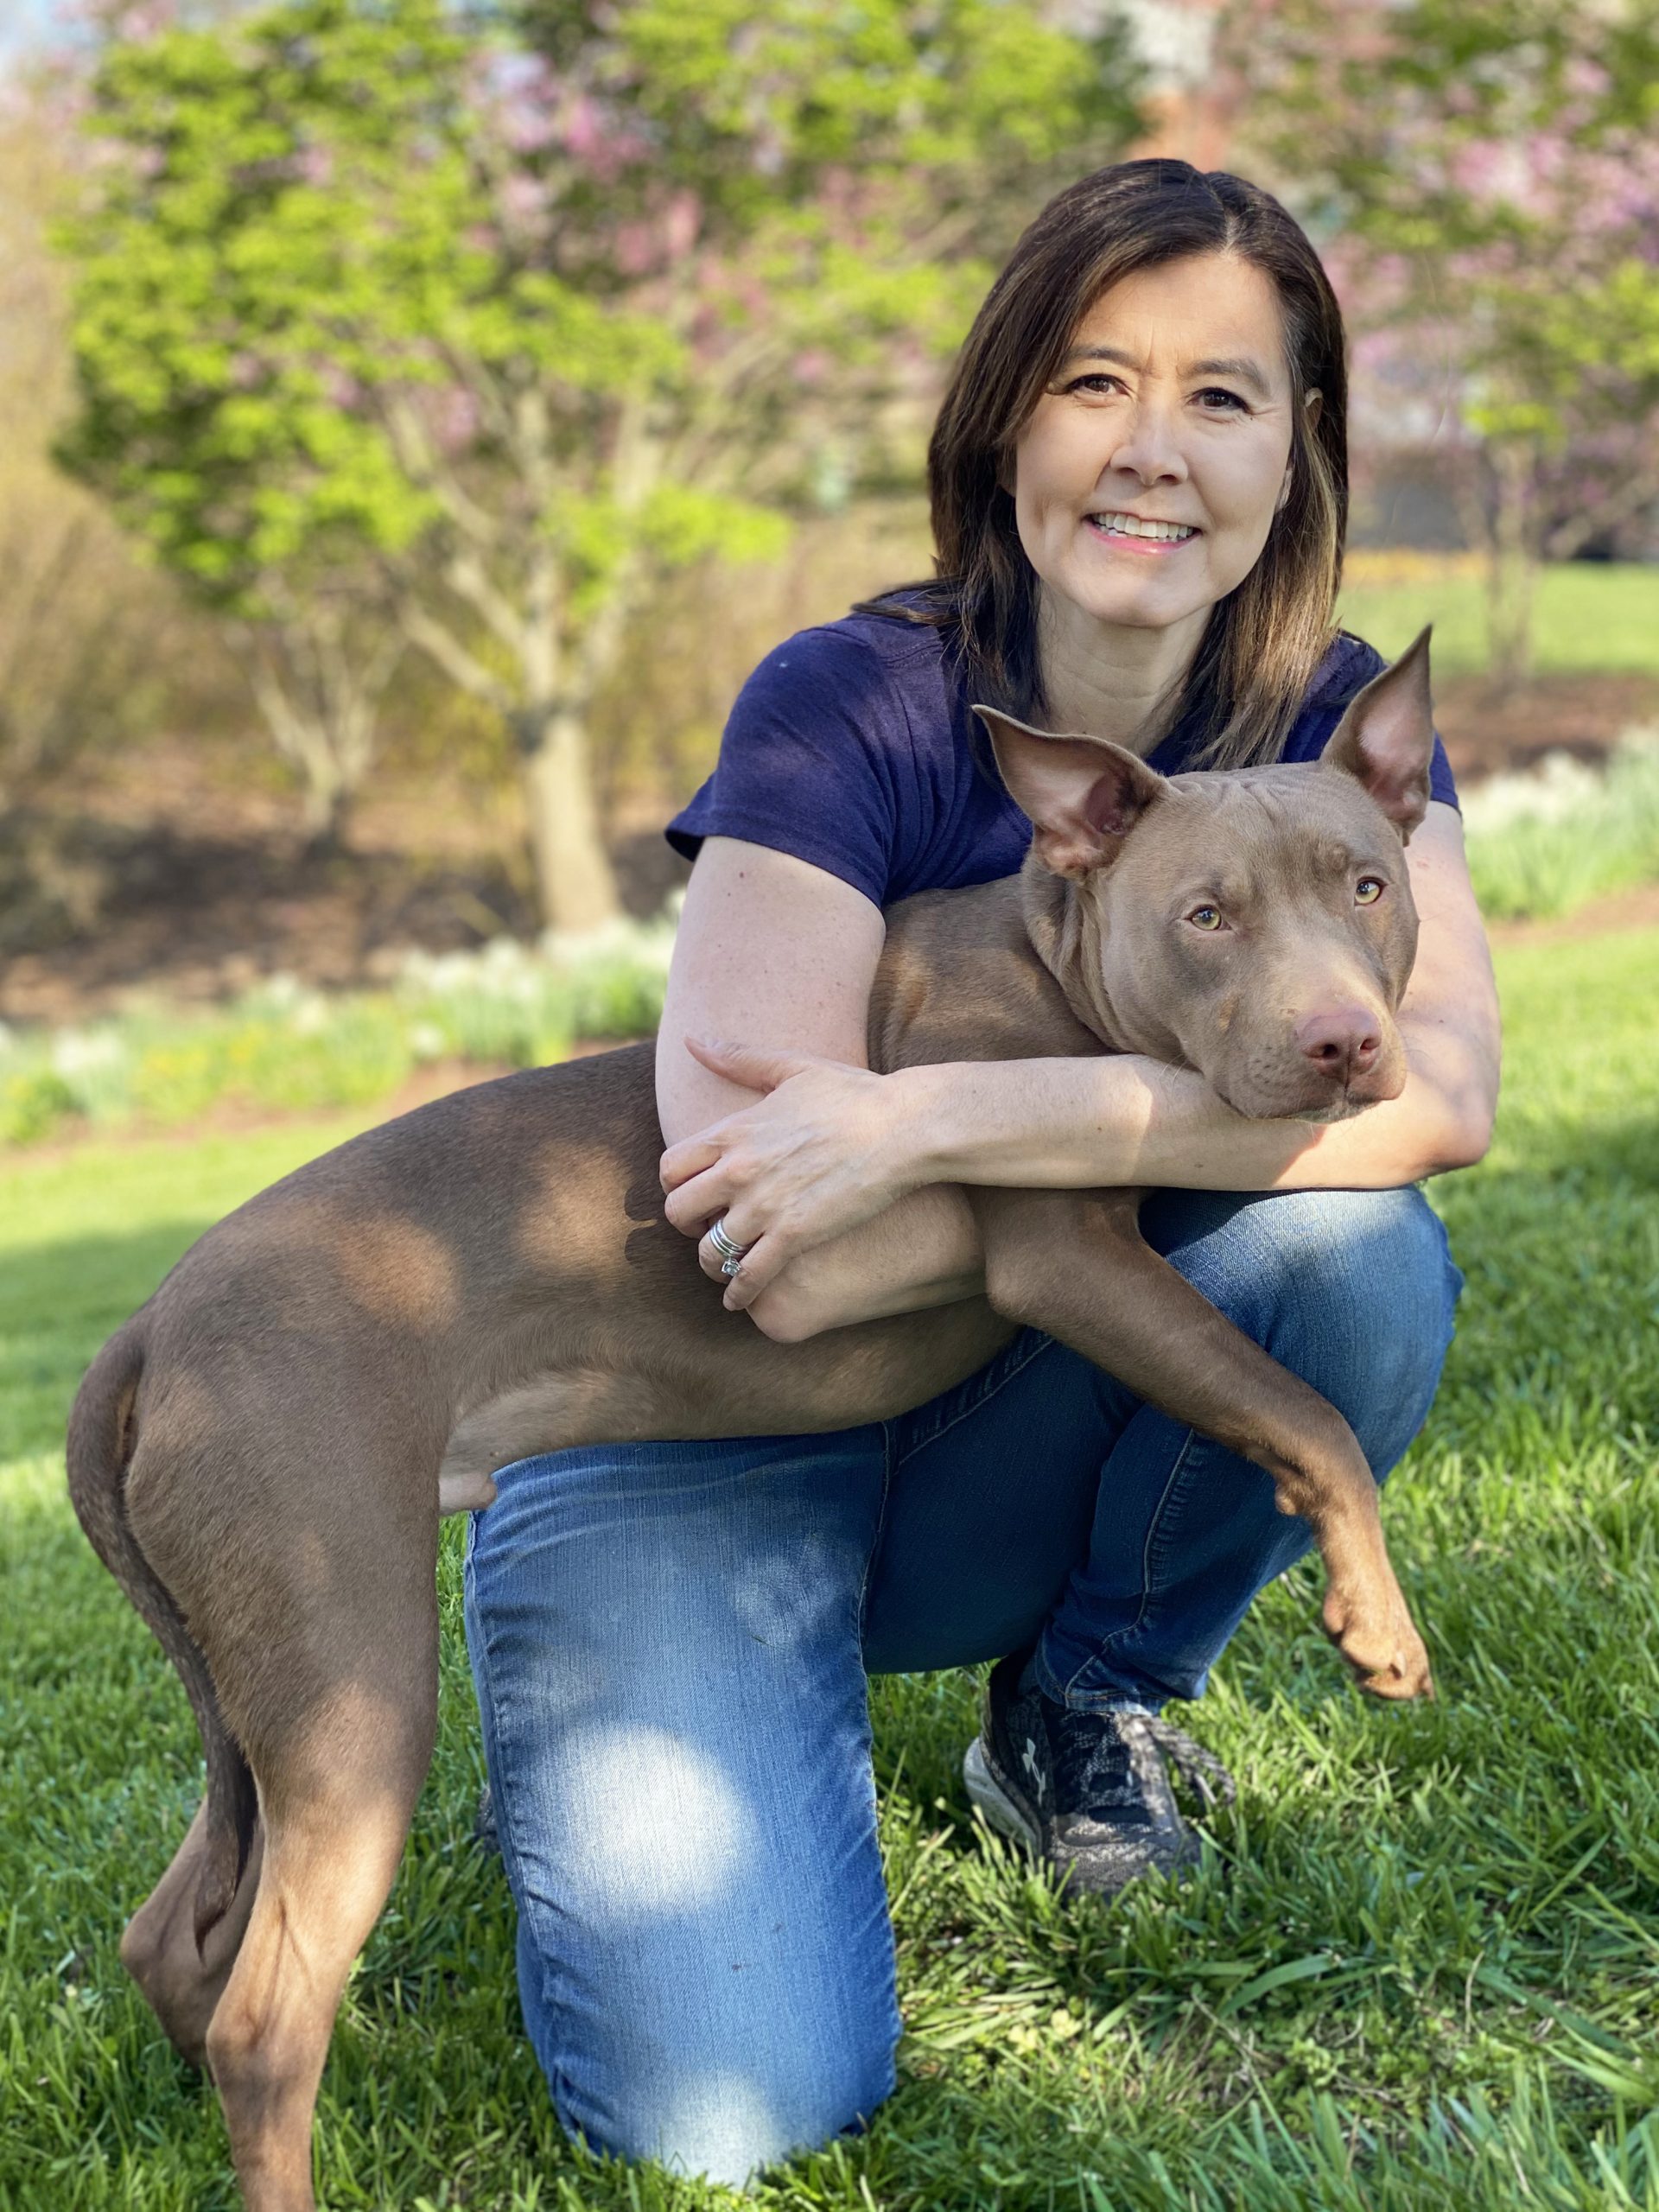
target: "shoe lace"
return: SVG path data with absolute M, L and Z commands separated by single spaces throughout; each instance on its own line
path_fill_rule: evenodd
M 1181 1782 L 1198 1796 L 1206 1812 L 1236 1802 L 1236 1783 L 1217 1757 L 1162 1716 L 1146 1715 L 1142 1723 L 1167 1766 Z

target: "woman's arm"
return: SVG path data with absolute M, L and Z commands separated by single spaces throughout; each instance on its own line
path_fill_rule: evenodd
M 683 1048 L 686 1035 L 741 1034 L 763 1048 L 793 1049 L 861 1068 L 867 1066 L 867 1032 L 871 988 L 886 937 L 882 913 L 863 894 L 828 872 L 784 853 L 744 841 L 711 836 L 701 848 L 687 890 L 668 977 L 656 1055 L 657 1099 L 664 1135 L 670 1145 L 753 1102 L 758 1092 L 709 1070 Z
M 823 868 L 747 841 L 713 836 L 701 849 L 688 889 L 669 976 L 657 1052 L 657 1097 L 664 1137 L 671 1145 L 756 1102 L 759 1092 L 709 1068 L 684 1048 L 687 1035 L 740 1034 L 758 1049 L 813 1054 L 860 1071 L 867 1065 L 867 1027 L 871 986 L 886 937 L 881 912 L 861 893 Z M 962 1192 L 941 1183 L 915 1190 L 855 1230 L 803 1253 L 751 1309 L 762 1331 L 785 1340 L 849 1321 L 963 1299 L 982 1287 L 977 1233 Z
M 1039 1061 L 979 1069 L 965 1065 L 910 1071 L 895 1079 L 911 1096 L 895 1103 L 908 1173 L 977 1183 L 1076 1186 L 1105 1152 L 1115 1171 L 1103 1180 L 1138 1185 L 1265 1191 L 1322 1187 L 1389 1188 L 1476 1162 L 1489 1145 L 1499 1079 L 1499 1017 L 1491 961 L 1465 858 L 1460 818 L 1452 807 L 1433 804 L 1407 855 L 1421 928 L 1416 963 L 1397 1017 L 1409 1069 L 1402 1095 L 1345 1122 L 1327 1125 L 1244 1119 L 1224 1104 L 1200 1077 L 1137 1057 L 1094 1062 Z
M 859 1065 L 838 1067 L 785 1054 L 722 1048 L 706 1056 L 715 1067 L 776 1090 L 751 1112 L 672 1147 L 663 1162 L 671 1219 L 686 1230 L 729 1207 L 733 1235 L 756 1246 L 727 1302 L 749 1307 L 804 1254 L 826 1246 L 918 1186 L 952 1182 L 1072 1187 L 1118 1184 L 1248 1190 L 1393 1186 L 1477 1160 L 1489 1142 L 1498 1075 L 1498 1020 L 1491 964 L 1465 861 L 1460 820 L 1452 808 L 1432 804 L 1408 852 L 1421 925 L 1417 965 L 1399 1017 L 1410 1071 L 1402 1096 L 1340 1125 L 1249 1121 L 1231 1112 L 1198 1076 L 1135 1057 L 931 1067 L 878 1078 Z M 825 1326 L 861 1317 L 852 1282 L 825 1261 L 821 1285 Z M 721 1027 L 747 1037 L 747 1025 L 740 1018 Z

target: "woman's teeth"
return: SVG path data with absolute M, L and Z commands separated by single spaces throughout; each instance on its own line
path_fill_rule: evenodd
M 1144 519 L 1121 513 L 1092 514 L 1088 518 L 1095 527 L 1105 532 L 1160 540 L 1181 541 L 1196 534 L 1195 527 L 1166 522 Z

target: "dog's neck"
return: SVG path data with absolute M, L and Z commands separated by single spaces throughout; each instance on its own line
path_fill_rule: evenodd
M 1105 925 L 1100 900 L 1084 887 L 1043 867 L 1033 853 L 1022 868 L 1020 888 L 1022 918 L 1033 949 L 1058 986 L 1074 1015 L 1113 1052 L 1134 1051 L 1112 1007 L 1105 979 Z

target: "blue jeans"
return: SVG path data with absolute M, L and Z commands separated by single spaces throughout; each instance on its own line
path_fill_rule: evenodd
M 1306 1525 L 1279 1515 L 1266 1474 L 1157 1414 L 1066 1349 L 1029 1332 L 958 1388 L 896 1421 L 823 1436 L 585 1449 L 517 1462 L 468 1531 L 466 1620 L 507 1874 L 518 1913 L 518 1967 L 524 2020 L 563 2124 L 596 2146 L 739 2183 L 760 2166 L 860 2123 L 890 2094 L 899 2020 L 875 1821 L 865 1673 L 962 1666 L 1033 1642 L 1044 1687 L 1074 1708 L 1099 1709 L 1194 1697 L 1256 1592 L 1307 1548 Z M 1420 1192 L 1254 1197 L 1168 1192 L 1148 1204 L 1147 1234 L 1215 1304 L 1347 1414 L 1380 1480 L 1426 1418 L 1449 1339 L 1459 1277 Z

